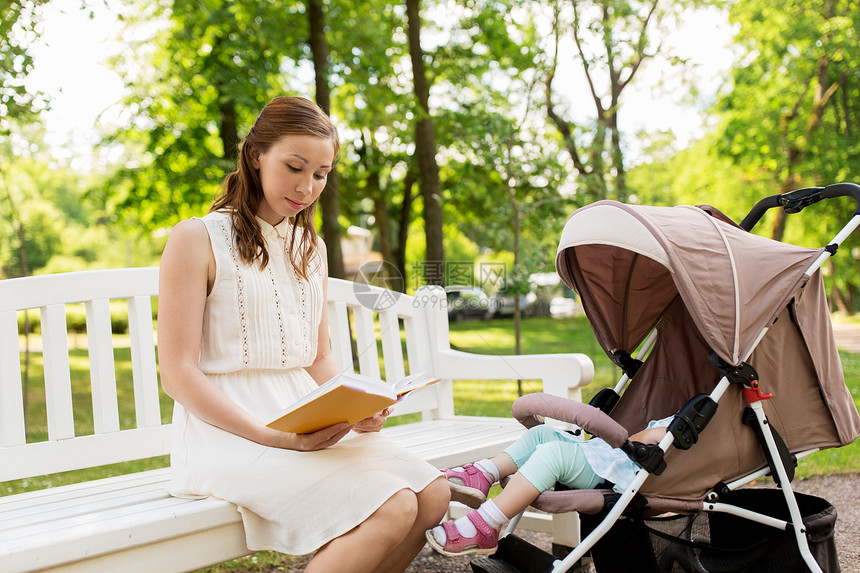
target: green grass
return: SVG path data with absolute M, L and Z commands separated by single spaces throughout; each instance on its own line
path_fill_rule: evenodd
M 847 315 L 840 313 L 833 313 L 831 316 L 832 322 L 837 323 L 849 324 L 860 325 L 860 314 Z
M 602 387 L 614 385 L 619 373 L 596 343 L 586 320 L 582 317 L 560 319 L 530 318 L 523 321 L 523 354 L 580 352 L 586 354 L 595 362 L 595 380 L 583 390 L 583 400 L 587 401 Z M 458 381 L 454 383 L 455 409 L 458 414 L 485 416 L 510 416 L 510 404 L 517 396 L 517 381 Z M 498 319 L 488 322 L 467 321 L 452 323 L 450 327 L 452 346 L 463 351 L 494 355 L 505 355 L 514 353 L 513 320 Z M 0 483 L 0 496 L 167 466 L 169 462 L 167 455 L 151 459 Z M 826 450 L 801 461 L 798 470 L 799 477 L 837 473 L 860 472 L 860 439 L 847 447 Z M 86 351 L 74 349 L 69 351 L 77 434 L 92 433 L 92 408 L 89 396 L 89 376 Z M 31 357 L 28 423 L 28 434 L 30 442 L 47 439 L 41 355 L 35 352 Z M 276 552 L 262 552 L 254 555 L 203 570 L 209 573 L 228 573 L 287 570 L 296 559 Z M 119 348 L 115 350 L 120 407 L 121 427 L 133 427 L 133 394 L 129 348 Z M 860 408 L 860 355 L 840 352 L 848 386 L 856 404 Z M 172 400 L 161 394 L 162 420 L 169 421 L 172 411 Z M 525 380 L 522 385 L 525 392 L 541 391 L 539 381 Z M 401 423 L 417 418 L 413 415 L 393 419 Z
M 595 374 L 592 383 L 583 390 L 583 400 L 587 401 L 601 388 L 614 385 L 621 372 L 608 358 L 597 343 L 585 316 L 565 318 L 536 317 L 523 320 L 521 336 L 522 354 L 536 354 L 579 353 L 586 354 L 595 363 Z M 478 354 L 505 355 L 514 354 L 515 346 L 513 319 L 497 319 L 486 323 L 471 321 L 456 322 L 450 324 L 450 339 L 453 348 Z M 525 393 L 539 391 L 539 381 L 525 381 L 522 388 Z M 479 393 L 467 392 L 461 399 L 467 401 Z M 516 386 L 506 386 L 513 393 L 508 396 L 516 396 Z M 458 382 L 458 388 L 466 386 L 467 382 Z M 481 414 L 486 415 L 509 415 L 509 411 L 504 414 Z

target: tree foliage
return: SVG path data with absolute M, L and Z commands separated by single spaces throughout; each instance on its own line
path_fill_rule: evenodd
M 716 110 L 721 120 L 717 131 L 680 153 L 646 151 L 633 171 L 627 153 L 633 136 L 622 121 L 626 94 L 647 65 L 662 59 L 680 71 L 685 54 L 668 52 L 663 44 L 684 11 L 718 1 L 594 0 L 464 0 L 456 3 L 425 0 L 421 4 L 420 55 L 410 43 L 408 9 L 418 2 L 323 0 L 254 1 L 250 0 L 122 0 L 131 49 L 112 63 L 128 80 L 122 128 L 106 142 L 124 153 L 107 182 L 85 182 L 90 194 L 62 193 L 54 182 L 41 182 L 41 205 L 19 187 L 10 195 L 41 235 L 42 212 L 92 224 L 111 223 L 130 230 L 154 232 L 207 209 L 225 173 L 234 168 L 237 144 L 260 108 L 276 94 L 322 95 L 320 80 L 330 89 L 330 111 L 342 134 L 336 194 L 341 229 L 353 224 L 374 229 L 377 249 L 403 277 L 415 277 L 415 263 L 429 256 L 418 236 L 439 231 L 439 223 L 425 224 L 426 188 L 444 212 L 444 256 L 452 260 L 479 256 L 507 261 L 514 283 L 533 272 L 551 270 L 558 232 L 571 208 L 603 197 L 650 203 L 712 203 L 739 220 L 759 197 L 797 187 L 852 179 L 857 169 L 857 75 L 856 6 L 845 0 L 830 0 L 814 5 L 798 0 L 775 4 L 756 0 L 736 0 L 730 9 L 741 54 Z M 20 29 L 0 42 L 0 129 L 31 117 L 42 104 L 20 87 L 30 65 L 25 45 L 38 37 L 36 1 L 13 1 L 2 30 Z M 768 217 L 756 231 L 803 244 L 819 245 L 842 219 L 845 204 L 819 205 L 815 224 Z M 857 308 L 859 271 L 853 262 L 847 270 L 829 269 L 844 306 Z M 426 135 L 428 119 L 432 124 L 431 154 L 438 170 L 438 185 L 420 181 L 418 134 Z M 95 239 L 78 232 L 82 244 L 71 252 L 53 252 L 53 269 L 68 264 L 90 264 Z M 572 78 L 581 78 L 588 104 L 581 106 L 569 95 Z M 16 267 L 9 238 L 0 256 L 7 272 Z M 426 84 L 416 92 L 414 69 L 424 66 Z M 7 159 L 21 154 L 6 138 Z M 44 258 L 33 243 L 34 261 Z
M 0 137 L 9 136 L 14 123 L 23 123 L 33 120 L 40 109 L 44 108 L 46 103 L 42 94 L 27 91 L 24 80 L 32 69 L 33 61 L 29 47 L 38 37 L 38 27 L 40 20 L 40 9 L 48 0 L 6 0 L 0 4 Z
M 795 0 L 779 3 L 769 3 L 757 0 L 742 0 L 735 3 L 730 13 L 732 21 L 740 26 L 735 42 L 742 48 L 741 65 L 735 66 L 731 86 L 720 103 L 719 110 L 725 120 L 716 140 L 717 149 L 743 169 L 747 179 L 766 182 L 769 194 L 781 193 L 804 187 L 821 186 L 841 181 L 857 181 L 860 176 L 860 145 L 856 136 L 860 114 L 860 83 L 856 63 L 860 57 L 860 43 L 857 36 L 860 8 L 855 1 L 835 0 L 813 3 Z M 815 246 L 826 244 L 847 221 L 854 206 L 845 201 L 828 201 L 789 218 L 780 210 L 762 223 L 762 233 L 777 239 Z M 841 253 L 835 265 L 829 269 L 832 297 L 845 310 L 856 310 L 860 304 L 860 261 Z M 856 253 L 858 239 L 856 233 L 845 245 L 843 253 Z
M 115 65 L 128 72 L 127 126 L 111 141 L 124 143 L 128 151 L 127 163 L 106 186 L 112 206 L 150 228 L 171 224 L 202 211 L 210 204 L 225 174 L 234 169 L 240 133 L 248 128 L 258 112 L 271 98 L 284 92 L 292 79 L 282 67 L 284 52 L 290 51 L 296 59 L 307 36 L 307 23 L 302 2 L 259 3 L 248 0 L 174 1 L 133 5 L 140 15 L 129 19 L 131 24 L 161 19 L 166 23 L 153 39 L 148 39 Z
M 623 106 L 623 94 L 635 79 L 646 62 L 660 57 L 669 58 L 673 55 L 664 52 L 662 44 L 684 10 L 708 3 L 700 0 L 667 2 L 656 0 L 554 0 L 549 2 L 551 17 L 551 42 L 547 49 L 548 68 L 544 81 L 546 113 L 559 131 L 577 174 L 577 193 L 580 204 L 601 199 L 627 200 L 629 196 L 626 179 L 627 166 L 624 157 L 624 133 L 619 119 Z M 571 69 L 581 72 L 593 109 L 589 119 L 575 119 L 559 85 L 559 74 L 571 74 Z M 563 53 L 566 46 L 573 52 L 572 61 L 565 61 Z

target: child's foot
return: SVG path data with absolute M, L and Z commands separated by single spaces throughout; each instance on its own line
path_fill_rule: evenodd
M 470 554 L 476 554 L 489 555 L 495 553 L 498 545 L 499 535 L 499 529 L 491 528 L 477 511 L 471 511 L 461 520 L 468 519 L 476 532 L 470 536 L 460 532 L 455 521 L 448 521 L 426 532 L 426 538 L 433 549 L 446 556 L 460 556 Z
M 462 503 L 472 508 L 478 508 L 486 499 L 492 483 L 489 476 L 472 464 L 466 464 L 461 468 L 447 469 L 443 470 L 451 491 L 451 499 Z

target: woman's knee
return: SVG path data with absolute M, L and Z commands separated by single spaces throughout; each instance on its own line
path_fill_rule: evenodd
M 446 480 L 440 476 L 440 478 L 435 479 L 422 490 L 416 494 L 418 505 L 418 514 L 417 519 L 429 527 L 433 526 L 439 523 L 444 516 L 448 508 L 450 501 L 450 489 Z
M 402 489 L 394 494 L 383 504 L 378 511 L 387 515 L 389 519 L 400 521 L 405 524 L 414 522 L 418 514 L 419 506 L 417 497 L 413 491 L 409 489 Z

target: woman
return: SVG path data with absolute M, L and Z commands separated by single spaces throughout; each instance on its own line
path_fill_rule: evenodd
M 159 360 L 164 391 L 175 399 L 171 494 L 182 497 L 218 497 L 239 505 L 250 550 L 270 549 L 297 555 L 315 552 L 307 572 L 403 571 L 424 545 L 424 531 L 441 520 L 449 500 L 448 487 L 436 469 L 379 435 L 387 410 L 348 428 L 344 423 L 309 434 L 288 434 L 265 426 L 281 410 L 339 372 L 329 348 L 326 296 L 327 274 L 325 245 L 313 230 L 314 211 L 339 148 L 337 132 L 320 108 L 305 98 L 280 97 L 265 106 L 242 144 L 236 172 L 229 174 L 208 216 L 181 221 L 172 231 L 162 256 L 159 291 Z

